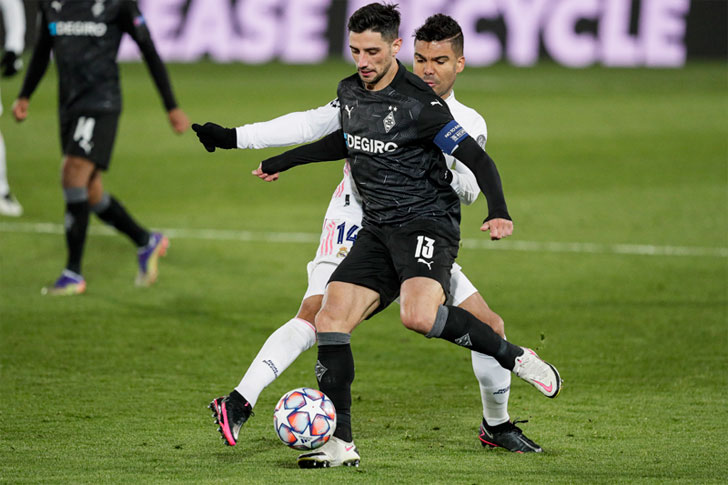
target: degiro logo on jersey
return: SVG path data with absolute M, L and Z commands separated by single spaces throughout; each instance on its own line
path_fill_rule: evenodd
M 51 36 L 81 36 L 102 37 L 107 31 L 107 25 L 103 23 L 87 21 L 60 21 L 58 22 L 52 22 L 48 24 L 49 31 Z
M 364 137 L 345 133 L 345 137 L 347 145 L 350 149 L 356 149 L 375 154 L 381 154 L 387 152 L 391 152 L 397 149 L 398 145 L 393 142 L 385 142 L 378 140 L 374 140 Z

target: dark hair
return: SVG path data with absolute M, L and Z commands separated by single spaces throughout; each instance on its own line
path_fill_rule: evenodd
M 447 41 L 451 42 L 453 50 L 457 56 L 463 56 L 464 37 L 460 25 L 452 17 L 442 14 L 436 14 L 429 17 L 422 26 L 415 31 L 414 36 L 416 40 L 427 42 L 442 41 Z
M 390 42 L 398 38 L 399 36 L 400 15 L 397 4 L 389 4 L 371 3 L 359 9 L 353 13 L 348 22 L 348 31 L 356 33 L 361 33 L 367 30 L 380 33 L 383 39 Z

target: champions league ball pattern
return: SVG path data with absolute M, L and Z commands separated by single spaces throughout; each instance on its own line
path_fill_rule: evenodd
M 333 434 L 336 427 L 336 412 L 333 404 L 327 396 L 318 390 L 310 388 L 299 388 L 288 392 L 281 398 L 275 408 L 274 415 L 274 425 L 277 436 L 289 447 L 299 450 L 309 450 L 318 448 L 327 442 Z

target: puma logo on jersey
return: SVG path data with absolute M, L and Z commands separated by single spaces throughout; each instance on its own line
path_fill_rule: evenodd
M 430 104 L 433 105 L 438 105 L 442 106 L 442 105 L 439 100 L 435 100 L 437 101 L 431 101 Z
M 433 262 L 434 261 L 427 261 L 421 258 L 418 258 L 417 262 L 420 263 L 426 264 L 428 268 L 431 272 L 431 266 Z

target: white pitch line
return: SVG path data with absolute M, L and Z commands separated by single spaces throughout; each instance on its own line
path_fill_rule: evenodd
M 463 247 L 468 249 L 489 250 L 503 250 L 533 252 L 608 254 L 663 256 L 679 256 L 728 257 L 728 248 L 722 247 L 672 246 L 629 244 L 613 244 L 562 242 L 545 242 L 508 240 L 493 242 L 487 239 L 477 239 L 467 238 L 462 240 Z M 167 228 L 160 230 L 171 238 L 250 242 L 296 243 L 317 244 L 321 235 L 312 233 L 280 232 L 261 232 L 230 230 Z M 0 222 L 0 232 L 11 233 L 64 234 L 64 229 L 61 224 L 46 223 Z M 119 234 L 109 227 L 96 225 L 89 228 L 89 232 L 94 235 L 108 236 Z

